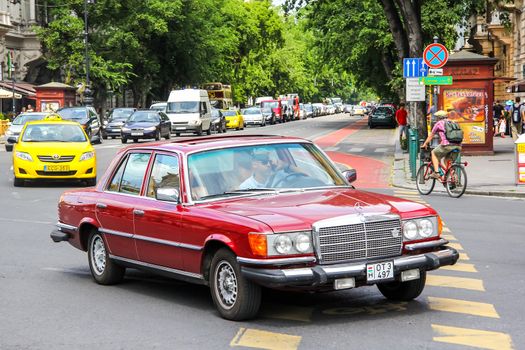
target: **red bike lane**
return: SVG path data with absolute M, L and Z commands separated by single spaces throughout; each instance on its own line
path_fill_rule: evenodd
M 334 162 L 346 165 L 346 166 L 357 170 L 357 179 L 354 184 L 358 187 L 363 188 L 389 188 L 389 176 L 390 172 L 388 171 L 389 165 L 383 161 L 370 157 L 360 156 L 342 152 L 330 151 L 325 151 Z M 313 139 L 315 143 L 324 149 L 334 147 L 343 141 L 351 143 L 352 137 L 356 137 L 356 133 L 360 130 L 364 129 L 367 125 L 367 120 L 364 118 L 356 122 L 352 123 L 341 129 L 320 137 Z

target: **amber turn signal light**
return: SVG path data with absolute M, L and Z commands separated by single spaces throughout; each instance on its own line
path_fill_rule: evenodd
M 438 237 L 440 237 L 441 236 L 443 227 L 443 223 L 441 218 L 438 214 L 437 219 L 438 217 Z
M 262 234 L 250 233 L 248 236 L 250 247 L 252 251 L 253 254 L 257 256 L 267 256 L 267 242 L 266 235 Z

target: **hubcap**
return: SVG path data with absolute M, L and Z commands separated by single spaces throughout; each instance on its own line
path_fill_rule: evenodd
M 238 285 L 236 276 L 235 271 L 231 265 L 231 264 L 226 261 L 221 261 L 218 265 L 215 274 L 215 291 L 219 302 L 223 308 L 227 309 L 231 309 L 235 304 L 237 297 L 238 289 Z
M 104 272 L 106 264 L 106 252 L 103 240 L 99 235 L 93 239 L 91 249 L 92 252 L 91 257 L 92 265 L 96 273 L 100 275 Z

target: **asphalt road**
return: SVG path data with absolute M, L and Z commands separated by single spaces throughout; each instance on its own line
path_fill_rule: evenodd
M 388 177 L 393 155 L 395 135 L 391 129 L 366 129 L 362 120 L 345 114 L 260 128 L 255 126 L 239 133 L 292 135 L 313 139 L 341 164 L 356 168 L 363 185 L 373 191 L 397 195 L 426 203 L 437 209 L 445 222 L 445 236 L 462 253 L 460 263 L 451 270 L 439 270 L 430 274 L 423 294 L 411 303 L 387 302 L 374 287 L 320 294 L 303 294 L 265 291 L 260 317 L 249 322 L 232 322 L 221 319 L 216 312 L 207 288 L 163 278 L 130 269 L 123 284 L 109 287 L 96 285 L 90 277 L 86 254 L 64 243 L 54 244 L 48 236 L 56 220 L 56 205 L 61 193 L 78 184 L 40 184 L 18 189 L 12 186 L 11 153 L 0 152 L 0 349 L 225 349 L 229 348 L 292 349 L 383 349 L 466 349 L 474 346 L 488 349 L 525 348 L 525 336 L 522 332 L 525 306 L 523 295 L 525 288 L 524 225 L 525 201 L 490 197 L 465 196 L 457 200 L 438 194 L 422 197 L 412 191 L 394 189 L 388 186 Z M 98 173 L 102 174 L 121 145 L 119 140 L 108 140 L 97 147 Z

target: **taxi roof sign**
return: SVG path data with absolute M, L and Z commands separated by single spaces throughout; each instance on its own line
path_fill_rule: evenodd
M 56 114 L 49 114 L 42 119 L 45 121 L 62 121 L 62 119 L 60 115 Z

